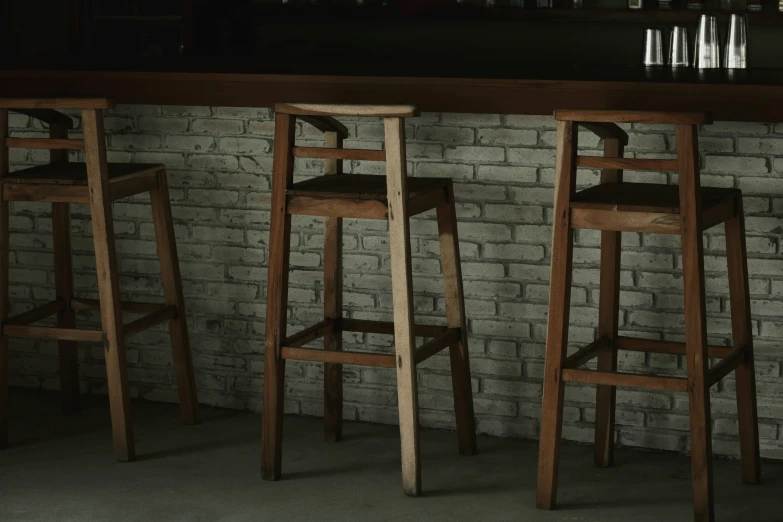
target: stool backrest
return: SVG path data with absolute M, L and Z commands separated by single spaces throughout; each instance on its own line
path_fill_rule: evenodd
M 50 163 L 67 162 L 68 158 L 66 150 L 85 150 L 85 140 L 68 139 L 68 131 L 74 128 L 73 119 L 55 109 L 68 109 L 86 111 L 100 111 L 114 106 L 113 101 L 103 98 L 0 98 L 0 135 L 3 141 L 0 145 L 0 161 L 1 177 L 6 176 L 9 170 L 8 159 L 8 148 L 16 148 L 51 149 Z M 25 115 L 38 120 L 49 126 L 49 138 L 12 138 L 8 136 L 8 111 Z
M 352 149 L 342 149 L 342 141 L 350 136 L 346 127 L 333 116 L 356 117 L 378 117 L 386 119 L 397 119 L 401 120 L 407 117 L 417 116 L 419 112 L 417 107 L 413 105 L 347 105 L 296 103 L 277 103 L 274 108 L 277 114 L 288 118 L 299 119 L 312 125 L 325 134 L 325 147 L 300 147 L 294 146 L 294 137 L 290 136 L 291 153 L 294 157 L 313 158 L 322 158 L 327 160 L 327 170 L 333 171 L 335 163 L 344 160 L 386 161 L 386 151 L 382 150 Z
M 555 119 L 563 124 L 583 127 L 604 140 L 605 150 L 604 157 L 586 156 L 576 155 L 576 147 L 572 147 L 574 167 L 602 169 L 614 171 L 620 176 L 623 169 L 650 171 L 667 171 L 678 172 L 682 169 L 679 160 L 631 158 L 623 158 L 623 149 L 628 143 L 628 135 L 617 123 L 673 124 L 677 127 L 678 136 L 685 130 L 695 132 L 696 125 L 713 123 L 711 113 L 700 112 L 620 111 L 616 110 L 557 110 L 554 114 Z M 692 141 L 696 145 L 695 136 Z

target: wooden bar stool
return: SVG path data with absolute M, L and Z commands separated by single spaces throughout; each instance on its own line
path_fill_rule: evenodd
M 79 410 L 78 341 L 98 342 L 104 345 L 115 454 L 119 461 L 132 461 L 135 455 L 124 343 L 127 338 L 163 322 L 168 321 L 183 423 L 194 424 L 197 417 L 197 402 L 183 297 L 165 169 L 163 165 L 107 163 L 102 110 L 114 106 L 107 99 L 0 99 L 0 129 L 3 139 L 0 154 L 2 168 L 0 210 L 0 318 L 2 325 L 0 336 L 0 450 L 8 443 L 8 337 L 21 337 L 59 340 L 61 385 L 65 410 Z M 56 287 L 56 300 L 9 318 L 9 201 L 47 201 L 52 203 L 53 241 Z M 149 191 L 166 303 L 121 302 L 119 288 L 111 203 L 115 200 Z M 89 204 L 92 219 L 99 300 L 74 298 L 69 207 L 71 203 Z M 49 125 L 51 139 L 8 138 L 8 110 L 28 115 Z M 8 147 L 51 149 L 50 163 L 9 173 Z M 76 328 L 75 310 L 100 310 L 102 326 L 100 330 Z M 68 139 L 68 130 L 74 128 L 72 119 L 54 109 L 80 109 L 84 139 Z M 68 149 L 84 149 L 86 163 L 68 163 Z M 57 327 L 39 326 L 32 324 L 56 314 Z M 144 316 L 126 324 L 122 320 L 122 311 Z
M 601 467 L 613 464 L 615 390 L 617 386 L 685 392 L 689 393 L 695 521 L 714 521 L 709 388 L 733 371 L 736 379 L 743 482 L 753 485 L 760 480 L 758 427 L 742 194 L 738 189 L 700 187 L 697 125 L 711 123 L 711 116 L 703 113 L 640 112 L 567 110 L 554 112 L 558 125 L 557 160 L 549 314 L 544 380 L 537 495 L 538 507 L 548 509 L 555 508 L 565 382 L 596 383 L 595 463 Z M 646 232 L 681 235 L 682 245 L 686 343 L 637 339 L 618 336 L 621 232 Z M 573 229 L 602 230 L 598 340 L 567 357 L 567 348 L 572 267 Z M 709 346 L 707 340 L 702 231 L 721 223 L 725 223 L 733 339 L 733 347 Z M 622 158 L 628 137 L 616 122 L 672 124 L 676 125 L 677 160 Z M 626 350 L 686 355 L 687 377 L 653 376 L 617 372 L 617 350 Z M 621 182 L 623 169 L 678 171 L 679 186 Z M 604 139 L 604 157 L 577 156 L 577 126 L 588 129 Z M 576 193 L 576 167 L 603 168 L 602 183 Z M 583 364 L 597 357 L 597 370 L 579 369 Z M 710 368 L 709 357 L 721 360 Z
M 342 364 L 396 368 L 401 438 L 403 489 L 407 495 L 419 495 L 421 490 L 420 478 L 416 365 L 445 348 L 449 347 L 460 454 L 471 455 L 476 451 L 475 431 L 457 227 L 452 184 L 450 180 L 433 178 L 408 178 L 406 174 L 405 118 L 417 115 L 417 109 L 412 106 L 375 106 L 279 104 L 275 107 L 275 134 L 267 307 L 263 431 L 263 478 L 276 481 L 281 475 L 283 411 L 285 360 L 324 362 L 325 434 L 327 441 L 339 441 L 342 433 Z M 342 217 L 389 220 L 394 323 L 342 318 Z M 289 337 L 286 333 L 287 292 L 289 267 L 291 215 L 325 216 L 324 275 L 324 320 Z M 436 208 L 447 313 L 447 327 L 414 325 L 409 222 L 409 217 Z M 333 116 L 383 117 L 385 130 L 386 151 L 343 149 L 342 143 L 349 133 Z M 342 351 L 341 340 L 342 331 L 394 334 L 396 355 Z M 294 157 L 325 158 L 325 175 L 296 183 L 293 179 Z M 296 118 L 309 123 L 325 133 L 325 147 L 297 147 L 294 143 Z M 342 161 L 347 159 L 386 161 L 386 179 L 380 176 L 342 174 Z M 325 350 L 302 347 L 322 337 Z M 415 336 L 433 338 L 417 349 L 414 344 Z

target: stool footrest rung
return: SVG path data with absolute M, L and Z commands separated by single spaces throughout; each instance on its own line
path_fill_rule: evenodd
M 131 313 L 144 314 L 156 312 L 166 305 L 163 303 L 136 302 L 120 302 L 120 307 L 122 311 Z M 87 310 L 100 311 L 100 301 L 96 299 L 89 299 L 73 298 L 71 301 L 71 307 L 75 310 Z
M 298 348 L 318 339 L 324 336 L 325 334 L 336 330 L 335 326 L 337 322 L 331 319 L 326 319 L 293 335 L 283 340 L 282 345 L 291 348 Z
M 451 346 L 460 341 L 462 336 L 462 330 L 459 328 L 449 328 L 447 331 L 436 337 L 424 344 L 416 350 L 416 365 L 428 359 L 442 350 Z
M 604 169 L 625 169 L 645 171 L 671 171 L 675 172 L 679 170 L 678 160 L 654 159 L 622 158 L 611 158 L 587 156 L 577 156 L 576 163 L 578 167 Z
M 98 330 L 47 327 L 11 324 L 6 324 L 3 328 L 3 336 L 59 340 L 68 341 L 98 342 L 102 342 L 103 338 L 103 331 Z
M 159 305 L 158 310 L 139 318 L 123 326 L 123 332 L 125 339 L 157 325 L 177 317 L 177 307 L 173 305 Z
M 680 342 L 655 340 L 618 336 L 615 341 L 617 349 L 629 351 L 637 351 L 667 354 L 682 355 L 686 355 L 686 343 Z M 733 347 L 710 345 L 708 348 L 708 356 L 711 358 L 723 358 L 728 356 L 734 351 Z
M 580 349 L 569 357 L 567 357 L 562 366 L 565 369 L 571 369 L 578 368 L 598 356 L 603 351 L 611 347 L 611 340 L 607 337 L 602 337 Z
M 396 368 L 395 355 L 367 353 L 348 351 L 337 351 L 291 347 L 281 347 L 281 355 L 282 359 L 341 364 L 394 368 Z
M 687 379 L 679 377 L 655 376 L 617 372 L 606 372 L 582 369 L 563 369 L 561 375 L 563 381 L 635 388 L 685 392 L 687 391 Z
M 354 332 L 384 334 L 394 335 L 394 324 L 393 322 L 352 319 L 345 318 L 341 320 L 341 330 Z M 414 335 L 418 337 L 436 337 L 446 332 L 448 328 L 444 326 L 428 325 L 413 325 Z
M 5 322 L 6 325 L 28 325 L 44 319 L 61 311 L 65 307 L 65 302 L 61 299 L 57 299 L 55 300 L 9 318 Z
M 733 351 L 711 368 L 708 373 L 707 380 L 708 386 L 714 385 L 738 367 L 746 362 L 747 358 L 747 351 L 744 346 Z
M 373 161 L 386 161 L 386 151 L 382 150 L 360 149 L 329 148 L 325 147 L 293 147 L 293 153 L 294 157 L 324 159 L 356 160 Z

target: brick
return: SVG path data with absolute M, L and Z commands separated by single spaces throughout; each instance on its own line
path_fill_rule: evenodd
M 268 153 L 272 150 L 272 146 L 269 140 L 257 138 L 223 137 L 219 141 L 219 149 L 224 152 L 238 154 L 248 154 L 255 155 Z
M 191 131 L 194 133 L 217 134 L 242 134 L 244 130 L 244 123 L 242 120 L 232 119 L 210 118 L 212 119 L 194 119 L 191 124 Z
M 489 162 L 502 162 L 505 157 L 505 149 L 498 147 L 484 147 L 464 146 L 446 147 L 445 157 L 447 161 Z
M 519 130 L 504 128 L 493 128 L 489 129 L 478 129 L 478 141 L 479 145 L 508 146 L 535 145 L 538 139 L 538 135 L 536 131 L 528 130 Z
M 451 144 L 473 144 L 475 139 L 475 131 L 471 128 L 432 126 L 422 126 L 417 129 L 416 134 L 416 139 L 426 141 L 433 141 Z

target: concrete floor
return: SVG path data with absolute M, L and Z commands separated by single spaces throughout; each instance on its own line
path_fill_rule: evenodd
M 689 459 L 676 455 L 620 450 L 615 468 L 606 470 L 593 468 L 591 447 L 564 445 L 560 478 L 560 509 L 550 512 L 535 510 L 536 442 L 480 437 L 478 456 L 462 457 L 457 453 L 455 434 L 428 430 L 421 432 L 424 497 L 408 498 L 401 493 L 397 427 L 354 423 L 346 424 L 346 441 L 336 444 L 323 443 L 320 419 L 287 417 L 285 423 L 284 478 L 275 484 L 260 479 L 260 416 L 241 412 L 202 408 L 203 423 L 196 426 L 180 426 L 176 405 L 134 402 L 138 460 L 133 463 L 118 463 L 113 459 L 106 399 L 86 397 L 83 411 L 70 417 L 61 414 L 57 394 L 12 390 L 12 416 L 11 447 L 0 454 L 0 521 L 146 521 L 384 520 L 599 521 L 603 522 L 682 521 L 692 520 Z M 739 462 L 715 460 L 715 490 L 718 521 L 783 521 L 780 499 L 783 494 L 783 463 L 765 463 L 763 486 L 742 486 L 739 479 Z

